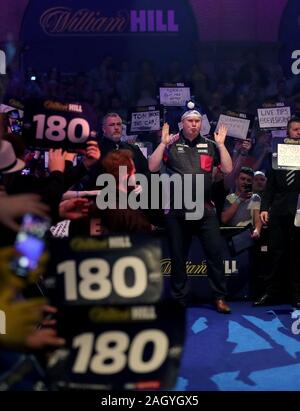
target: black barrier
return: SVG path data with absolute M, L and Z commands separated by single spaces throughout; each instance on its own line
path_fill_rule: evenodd
M 264 276 L 260 272 L 265 270 L 267 265 L 265 238 L 265 230 L 262 230 L 263 239 L 253 240 L 251 237 L 251 233 L 248 227 L 221 227 L 224 268 L 225 274 L 227 281 L 228 295 L 228 299 L 235 300 L 243 300 L 248 299 L 255 294 L 260 292 L 255 289 L 262 285 L 260 278 Z M 211 299 L 211 290 L 207 276 L 207 267 L 204 252 L 200 242 L 197 238 L 193 238 L 186 265 L 186 270 L 190 284 L 190 291 L 191 297 L 199 301 Z M 166 238 L 163 243 L 163 256 L 161 262 L 161 270 L 165 280 L 166 285 L 165 290 L 166 294 L 170 295 L 170 285 L 171 261 L 168 246 Z
M 224 262 L 224 270 L 227 282 L 228 298 L 232 300 L 243 300 L 252 298 L 264 291 L 264 281 L 265 275 L 268 271 L 269 261 L 267 250 L 267 228 L 264 226 L 261 231 L 261 237 L 255 240 L 251 238 L 251 231 L 249 227 L 221 227 L 223 256 Z M 186 271 L 190 281 L 191 297 L 195 297 L 196 301 L 211 299 L 211 290 L 207 276 L 207 268 L 205 255 L 200 242 L 197 238 L 193 238 L 189 254 L 186 265 Z M 171 261 L 166 232 L 162 228 L 152 233 L 153 238 L 157 234 L 161 238 L 162 244 L 162 251 L 160 259 L 160 269 L 164 279 L 165 287 L 165 296 L 170 297 L 170 285 Z M 89 235 L 93 238 L 102 238 L 98 230 L 90 231 L 88 228 Z M 91 220 L 98 228 L 101 225 L 100 218 Z M 65 234 L 73 236 L 79 230 L 74 229 Z M 89 227 L 88 223 L 85 227 Z

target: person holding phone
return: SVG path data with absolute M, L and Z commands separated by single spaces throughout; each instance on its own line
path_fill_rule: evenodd
M 46 233 L 50 227 L 50 219 L 48 218 L 41 217 L 31 214 L 24 214 L 22 224 L 15 239 L 15 248 L 17 255 L 12 263 L 12 267 L 15 273 L 21 277 L 26 278 L 30 270 L 35 269 L 41 256 L 45 249 L 45 237 Z
M 236 179 L 236 192 L 228 195 L 225 200 L 223 211 L 221 214 L 221 222 L 227 226 L 240 227 L 246 226 L 250 224 L 254 227 L 255 236 L 260 236 L 261 224 L 258 214 L 255 215 L 255 210 L 259 210 L 261 200 L 259 195 L 252 192 L 253 188 L 252 189 L 254 173 L 252 169 L 247 167 L 242 167 Z
M 46 299 L 40 295 L 34 298 L 26 298 L 22 297 L 22 293 L 27 286 L 36 282 L 44 272 L 46 264 L 48 260 L 47 254 L 44 253 L 34 261 L 35 269 L 27 268 L 25 277 L 23 272 L 21 276 L 14 270 L 12 262 L 17 262 L 20 256 L 17 252 L 15 247 L 6 247 L 0 248 L 0 306 L 6 315 L 6 333 L 0 336 L 0 348 L 23 351 L 28 349 L 32 350 L 44 348 L 48 346 L 57 347 L 64 345 L 65 341 L 57 336 L 55 328 L 55 320 L 49 317 L 54 315 L 57 311 L 56 307 L 49 306 Z M 20 233 L 24 230 L 21 228 Z

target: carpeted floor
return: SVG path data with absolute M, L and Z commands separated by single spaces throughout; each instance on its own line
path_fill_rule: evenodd
M 181 365 L 175 390 L 202 391 L 300 391 L 300 312 L 287 305 L 253 308 L 250 302 L 231 302 L 232 313 L 228 315 L 217 314 L 210 305 L 187 308 L 187 315 L 186 341 Z

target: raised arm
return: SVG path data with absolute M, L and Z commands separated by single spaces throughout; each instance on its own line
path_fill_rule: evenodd
M 168 123 L 164 123 L 162 130 L 161 142 L 160 143 L 157 147 L 156 149 L 149 158 L 148 161 L 149 171 L 154 172 L 159 171 L 160 167 L 163 157 L 164 151 L 167 145 L 170 143 L 171 139 L 169 132 L 169 127 Z
M 225 140 L 227 133 L 227 128 L 223 125 L 222 124 L 219 128 L 218 132 L 214 132 L 214 138 L 216 143 L 219 150 L 220 156 L 221 171 L 225 174 L 229 174 L 232 170 L 233 167 L 231 158 L 225 146 Z

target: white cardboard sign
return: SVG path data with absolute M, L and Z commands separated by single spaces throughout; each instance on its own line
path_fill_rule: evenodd
M 220 125 L 222 125 L 226 126 L 228 130 L 227 133 L 228 136 L 244 140 L 246 139 L 250 124 L 250 120 L 246 118 L 235 117 L 222 114 L 221 114 L 218 121 L 216 129 L 217 132 L 219 129 Z
M 287 127 L 287 123 L 291 116 L 291 114 L 290 107 L 273 107 L 271 108 L 263 108 L 257 109 L 260 129 L 261 128 L 283 128 Z

